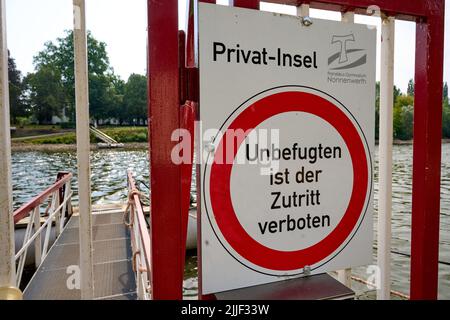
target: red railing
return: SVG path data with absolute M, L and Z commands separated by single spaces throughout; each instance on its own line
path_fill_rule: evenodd
M 51 194 L 58 190 L 59 190 L 60 194 L 60 198 L 64 191 L 64 187 L 67 182 L 70 181 L 73 176 L 72 173 L 66 172 L 60 172 L 57 177 L 57 181 L 51 186 L 15 211 L 13 212 L 14 219 L 14 223 L 17 224 L 21 220 L 29 216 L 32 211 L 38 206 L 45 202 L 46 198 L 47 200 Z
M 34 261 L 37 268 L 46 257 L 51 242 L 52 228 L 55 230 L 54 237 L 57 238 L 61 233 L 68 219 L 72 213 L 71 198 L 73 193 L 71 190 L 71 184 L 72 174 L 67 172 L 59 172 L 55 183 L 13 213 L 15 226 L 21 221 L 26 225 L 26 229 L 23 235 L 22 245 L 17 247 L 17 251 L 15 255 L 15 260 L 17 261 L 16 284 L 19 287 L 27 258 L 27 254 L 32 244 L 34 244 Z M 46 204 L 43 216 L 41 213 L 41 205 Z M 16 228 L 15 236 L 18 236 L 20 228 Z
M 132 249 L 133 249 L 133 270 L 136 275 L 138 298 L 144 300 L 151 299 L 151 266 L 150 262 L 151 256 L 151 245 L 149 231 L 145 217 L 143 208 L 140 197 L 140 193 L 136 186 L 136 184 L 131 171 L 127 171 L 128 185 L 128 205 L 125 213 L 128 214 L 128 221 L 124 221 L 126 225 L 130 228 Z

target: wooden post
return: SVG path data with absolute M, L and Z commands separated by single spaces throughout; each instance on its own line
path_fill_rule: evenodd
M 90 173 L 90 141 L 89 116 L 88 64 L 87 51 L 86 19 L 85 14 L 85 0 L 73 0 L 74 12 L 74 49 L 75 71 L 76 111 L 77 158 L 78 173 L 79 215 L 80 260 L 81 280 L 81 299 L 92 299 L 94 295 L 93 262 L 92 233 L 91 198 Z

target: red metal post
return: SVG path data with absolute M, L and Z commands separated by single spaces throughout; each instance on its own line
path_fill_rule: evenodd
M 437 299 L 438 279 L 440 194 L 441 139 L 442 135 L 442 91 L 443 69 L 444 33 L 444 1 L 431 1 L 436 4 L 435 9 L 427 18 L 417 22 L 416 33 L 416 54 L 414 120 L 413 180 L 412 211 L 411 269 L 411 276 L 410 291 L 411 299 Z
M 179 271 L 182 263 L 179 251 L 182 245 L 181 196 L 181 167 L 173 163 L 171 159 L 171 150 L 178 142 L 171 141 L 172 132 L 180 127 L 180 121 L 178 35 L 178 1 L 168 1 L 148 0 L 148 37 L 149 45 L 148 49 L 149 67 L 149 107 L 150 159 L 151 195 L 152 289 L 153 299 L 182 299 L 182 275 Z
M 187 18 L 186 43 L 185 53 L 186 59 L 186 67 L 196 67 L 195 62 L 195 37 L 194 32 L 195 34 L 194 18 L 195 20 L 194 13 L 194 1 L 190 0 L 189 3 L 187 14 L 186 13 Z
M 186 74 L 187 76 L 186 65 L 186 36 L 184 30 L 178 30 L 178 55 L 179 61 L 178 65 L 179 69 L 179 82 L 180 86 L 179 88 L 180 92 L 179 96 L 180 102 L 180 106 L 184 105 L 184 104 L 187 99 L 187 81 Z M 180 117 L 180 121 L 182 121 L 181 119 Z
M 234 0 L 234 6 L 236 7 L 240 7 L 244 8 L 253 9 L 259 10 L 260 1 L 258 0 Z

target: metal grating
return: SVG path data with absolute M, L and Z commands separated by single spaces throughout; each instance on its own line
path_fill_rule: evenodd
M 118 213 L 117 212 L 115 213 L 105 213 L 93 214 L 93 218 L 92 220 L 93 226 L 99 225 L 112 224 L 119 224 L 123 223 L 123 214 L 122 212 Z M 67 224 L 66 228 L 78 228 L 79 222 L 79 217 L 78 215 L 76 216 L 72 216 L 72 217 Z
M 93 241 L 128 238 L 130 237 L 129 230 L 125 227 L 123 223 L 118 224 L 110 224 L 94 225 L 92 228 L 92 235 Z M 58 242 L 59 245 L 66 244 L 73 244 L 78 243 L 79 231 L 77 227 L 72 226 L 71 228 L 66 228 L 64 232 L 62 233 Z
M 95 264 L 94 267 L 94 285 L 95 297 L 106 297 L 114 295 L 131 293 L 136 291 L 135 276 L 130 261 L 118 261 L 118 262 Z
M 79 246 L 76 242 L 76 244 L 62 245 L 55 245 L 49 253 L 39 269 L 45 271 L 60 269 L 62 268 L 65 269 L 69 266 L 74 265 L 79 265 Z
M 122 224 L 123 222 L 123 215 L 122 213 L 120 214 L 98 214 L 93 216 L 93 225 L 113 224 Z
M 66 228 L 78 228 L 79 222 L 79 217 L 77 216 L 72 216 L 68 222 L 67 221 Z
M 62 233 L 58 239 L 56 243 L 60 245 L 63 244 L 77 244 L 79 241 L 79 228 L 66 228 Z
M 67 274 L 65 269 L 54 270 L 50 271 L 45 271 L 38 269 L 38 270 L 28 286 L 24 292 L 24 300 L 79 300 L 81 296 L 80 290 L 75 289 L 71 290 L 68 288 L 67 283 L 69 275 Z
M 94 253 L 94 263 L 102 263 L 110 261 L 127 260 L 131 260 L 132 256 L 132 251 L 128 242 L 121 239 L 115 239 L 111 240 L 93 241 Z M 41 270 L 53 270 L 63 268 L 65 268 L 70 265 L 79 265 L 79 243 L 74 244 L 56 244 L 52 249 L 52 254 L 49 254 L 41 266 Z
M 135 278 L 131 264 L 132 253 L 128 228 L 122 222 L 123 213 L 118 213 L 97 214 L 93 215 L 94 283 L 94 295 L 95 299 L 114 300 L 137 300 Z M 67 271 L 69 266 L 77 266 L 79 262 L 79 231 L 78 227 L 79 217 L 74 215 L 69 221 L 66 227 L 31 280 L 24 292 L 24 299 L 31 300 L 79 300 L 81 296 L 79 289 L 70 289 L 72 273 Z
M 114 239 L 116 240 L 94 241 L 94 263 L 102 263 L 110 261 L 125 260 L 131 260 L 132 256 L 132 252 L 131 247 L 129 242 L 122 239 Z
M 92 231 L 93 242 L 94 241 L 103 240 L 118 239 L 129 238 L 130 236 L 129 230 L 125 226 L 122 222 L 121 224 L 115 224 L 101 225 L 93 226 Z

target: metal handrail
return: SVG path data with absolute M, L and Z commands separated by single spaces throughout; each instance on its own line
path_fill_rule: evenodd
M 22 206 L 13 213 L 14 219 L 14 223 L 17 224 L 21 220 L 27 217 L 33 209 L 43 203 L 49 196 L 51 194 L 57 190 L 61 190 L 61 189 L 66 183 L 72 179 L 73 174 L 69 172 L 62 172 L 58 174 L 58 178 L 56 182 L 31 200 Z
M 72 174 L 67 172 L 62 172 L 58 174 L 57 181 L 51 186 L 27 203 L 13 213 L 15 224 L 27 217 L 29 217 L 22 245 L 15 255 L 15 259 L 17 263 L 16 278 L 16 284 L 18 288 L 21 282 L 24 268 L 29 247 L 34 243 L 35 266 L 38 267 L 46 257 L 49 248 L 52 226 L 55 225 L 55 239 L 60 235 L 65 225 L 67 218 L 71 216 L 72 212 L 71 200 L 73 193 L 71 189 L 71 182 Z M 44 222 L 41 224 L 41 204 L 47 202 L 47 207 L 45 210 Z M 42 244 L 42 235 L 45 229 L 44 240 Z
M 138 298 L 142 300 L 147 300 L 151 299 L 151 266 L 150 262 L 151 256 L 151 246 L 149 230 L 145 218 L 144 212 L 140 198 L 140 193 L 136 186 L 136 184 L 132 173 L 129 169 L 127 172 L 128 188 L 128 205 L 125 214 L 128 215 L 128 221 L 124 221 L 126 225 L 130 228 L 132 249 L 133 249 L 133 267 L 136 277 Z
M 98 138 L 104 142 L 110 144 L 118 144 L 118 141 L 117 141 L 103 132 L 92 126 L 90 126 L 90 131 Z

